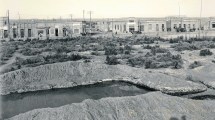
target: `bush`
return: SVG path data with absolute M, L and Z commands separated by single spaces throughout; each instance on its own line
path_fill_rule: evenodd
M 115 46 L 107 46 L 103 49 L 105 49 L 105 55 L 117 55 L 117 51 L 118 51 Z
M 143 43 L 147 44 L 151 44 L 154 43 L 155 38 L 154 40 L 154 38 L 145 37 Z
M 125 54 L 129 55 L 127 54 L 130 54 L 130 51 L 126 50 L 125 53 Z
M 194 61 L 193 63 L 189 65 L 189 69 L 193 69 L 202 65 L 199 61 Z
M 8 46 L 6 45 L 2 47 L 1 53 L 2 53 L 1 57 L 1 61 L 5 61 L 10 59 L 13 55 L 15 53 L 16 49 L 14 46 L 9 46 L 11 45 Z
M 67 55 L 65 54 L 57 54 L 53 55 L 49 55 L 45 57 L 44 58 L 47 63 L 53 63 L 60 62 L 71 61 L 75 61 L 83 59 L 89 59 L 85 56 L 82 56 L 78 54 Z
M 169 52 L 169 50 L 164 48 L 162 48 L 155 46 L 156 47 L 152 47 L 151 50 L 152 53 L 165 53 Z
M 143 44 L 143 49 L 151 49 L 153 47 L 149 45 L 144 46 Z
M 179 43 L 180 39 L 171 39 L 170 38 L 169 43 Z
M 214 54 L 208 49 L 205 49 L 200 51 L 200 56 L 205 56 Z
M 132 67 L 139 66 L 143 66 L 145 62 L 145 57 L 143 56 L 136 56 L 128 59 L 128 65 L 129 63 Z
M 128 64 L 132 66 L 133 67 L 137 66 L 142 67 L 140 66 L 145 66 L 146 69 L 151 68 L 166 68 L 171 66 L 173 68 L 177 69 L 182 68 L 183 61 L 182 60 L 180 55 L 173 55 L 169 52 L 167 53 L 166 53 L 158 55 L 153 56 L 151 53 L 148 53 L 144 56 L 135 56 L 128 59 Z
M 98 56 L 99 54 L 99 52 L 98 51 L 95 51 L 91 52 L 91 55 L 95 55 Z
M 42 54 L 40 53 L 42 52 L 37 49 L 25 48 L 23 49 L 19 52 L 26 56 L 30 56 Z
M 119 62 L 116 56 L 106 56 L 106 64 L 110 65 L 114 65 L 119 64 Z
M 36 57 L 32 57 L 25 59 L 21 59 L 23 58 L 16 57 L 16 61 L 15 64 L 19 67 L 17 68 L 21 68 L 21 66 L 32 67 L 40 65 L 45 64 L 45 58 L 44 60 L 43 56 L 34 56 Z

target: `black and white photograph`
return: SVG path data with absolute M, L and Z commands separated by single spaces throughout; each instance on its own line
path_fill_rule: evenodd
M 0 120 L 215 120 L 215 6 L 215 0 L 0 0 Z

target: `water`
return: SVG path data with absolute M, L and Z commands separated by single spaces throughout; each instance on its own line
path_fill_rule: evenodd
M 107 97 L 113 97 L 130 96 L 134 96 L 140 94 L 144 94 L 151 91 L 148 89 L 139 87 L 129 83 L 121 82 L 106 82 L 104 83 L 100 83 L 92 85 L 81 86 L 70 88 L 58 89 L 39 91 L 23 93 L 14 93 L 9 95 L 1 96 L 2 98 L 2 105 L 1 103 L 2 111 L 2 118 L 8 118 L 12 117 L 21 113 L 27 112 L 27 111 L 39 108 L 56 107 L 62 106 L 68 104 L 75 103 L 79 103 L 86 99 L 95 99 L 95 100 Z
M 200 100 L 215 100 L 215 95 L 200 95 L 202 96 L 197 96 L 191 97 L 191 99 Z

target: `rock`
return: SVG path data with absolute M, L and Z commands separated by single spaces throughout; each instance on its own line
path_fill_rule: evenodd
M 126 97 L 106 98 L 98 100 L 86 100 L 81 103 L 77 103 L 63 106 L 56 108 L 49 108 L 37 109 L 12 117 L 7 120 L 33 120 L 31 119 L 38 120 L 164 120 L 179 119 L 184 118 L 188 120 L 215 120 L 215 101 L 207 101 L 193 100 L 172 96 L 167 95 L 160 92 L 153 92 L 145 94 L 131 97 Z
M 76 86 L 81 85 L 93 84 L 98 82 L 116 80 L 124 81 L 143 86 L 156 90 L 159 90 L 166 93 L 173 94 L 185 94 L 205 91 L 206 87 L 203 85 L 181 79 L 168 75 L 156 72 L 149 72 L 143 68 L 135 68 L 125 65 L 105 65 L 105 64 L 90 62 L 92 63 L 74 62 L 65 62 L 63 63 L 59 63 L 46 65 L 18 70 L 0 75 L 0 87 L 1 89 L 0 94 L 3 95 L 8 94 L 12 92 L 23 92 L 40 90 L 44 90 L 56 88 L 63 88 Z

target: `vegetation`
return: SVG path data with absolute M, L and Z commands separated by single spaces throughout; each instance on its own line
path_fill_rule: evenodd
M 206 56 L 214 54 L 208 49 L 205 49 L 200 51 L 200 56 Z
M 114 65 L 119 64 L 119 62 L 116 56 L 106 56 L 106 64 L 110 65 Z
M 189 69 L 193 69 L 197 67 L 202 66 L 201 62 L 198 61 L 194 61 L 193 63 L 189 65 Z
M 141 56 L 135 56 L 128 59 L 128 64 L 134 67 L 138 66 L 139 67 L 145 66 L 146 69 L 151 68 L 166 68 L 171 66 L 173 68 L 177 69 L 182 68 L 183 61 L 182 60 L 180 55 L 173 55 L 169 52 L 165 53 L 157 55 L 153 55 L 152 53 L 148 53 L 144 56 L 140 55 Z
M 9 66 L 2 71 L 7 72 L 26 67 L 32 67 L 40 65 L 55 63 L 60 62 L 82 60 L 87 63 L 91 61 L 90 58 L 84 55 L 89 53 L 83 51 L 91 51 L 90 55 L 101 56 L 99 57 L 93 57 L 93 59 L 99 59 L 104 60 L 106 64 L 110 65 L 123 64 L 127 64 L 134 67 L 143 67 L 147 69 L 164 68 L 174 68 L 178 69 L 181 68 L 183 63 L 180 55 L 176 54 L 171 54 L 179 51 L 190 50 L 201 50 L 200 53 L 201 56 L 212 55 L 213 53 L 208 49 L 215 48 L 215 38 L 206 38 L 202 39 L 194 38 L 188 39 L 181 37 L 176 38 L 172 39 L 164 39 L 157 37 L 150 37 L 134 35 L 132 36 L 123 38 L 113 37 L 115 38 L 101 37 L 76 37 L 67 39 L 55 40 L 31 40 L 29 39 L 25 41 L 20 40 L 16 41 L 1 41 L 1 48 L 2 48 L 0 53 L 1 57 L 0 61 L 0 65 L 9 64 Z M 188 67 L 192 69 L 199 66 L 200 64 L 197 60 Z M 160 47 L 162 41 L 165 44 L 171 44 L 172 49 Z M 21 56 L 16 58 L 12 56 L 19 56 L 21 53 Z

